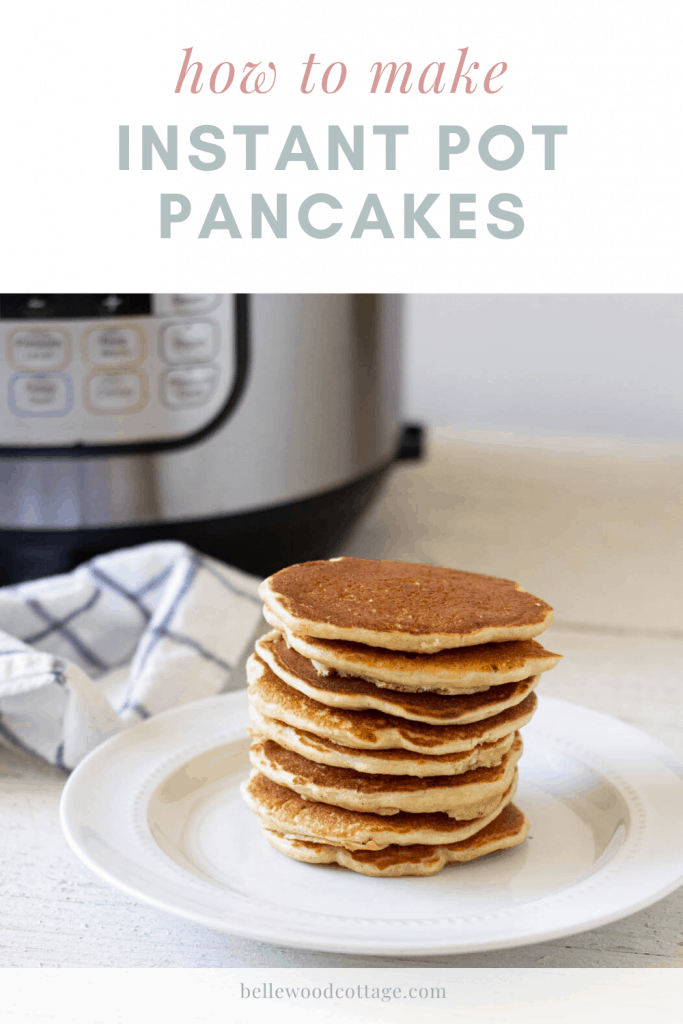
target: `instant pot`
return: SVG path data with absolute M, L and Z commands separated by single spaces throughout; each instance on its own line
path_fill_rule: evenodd
M 332 555 L 369 500 L 386 470 L 397 457 L 413 457 L 419 453 L 419 429 L 402 427 L 400 412 L 400 298 L 396 296 L 172 294 L 48 295 L 0 295 L 0 344 L 4 350 L 0 439 L 0 537 L 4 584 L 66 571 L 87 558 L 114 548 L 161 539 L 177 539 L 241 568 L 263 576 L 290 562 Z

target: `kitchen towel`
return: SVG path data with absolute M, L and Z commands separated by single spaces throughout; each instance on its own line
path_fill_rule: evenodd
M 232 669 L 251 642 L 262 613 L 257 591 L 259 579 L 204 556 L 179 542 L 161 542 L 120 550 L 95 558 L 69 573 L 0 589 L 0 740 L 69 771 L 104 739 L 155 713 L 220 693 L 228 685 Z

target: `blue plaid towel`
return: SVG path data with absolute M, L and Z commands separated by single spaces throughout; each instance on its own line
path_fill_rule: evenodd
M 70 573 L 0 589 L 0 739 L 69 771 L 100 742 L 134 723 L 166 709 L 217 694 L 227 687 L 232 669 L 250 643 L 260 619 L 261 605 L 257 593 L 258 579 L 202 555 L 178 542 L 161 542 L 118 551 L 91 560 Z

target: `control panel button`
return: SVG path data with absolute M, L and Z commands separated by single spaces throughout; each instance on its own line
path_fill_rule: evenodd
M 92 363 L 99 366 L 112 366 L 123 365 L 136 362 L 140 358 L 141 351 L 140 336 L 134 327 L 112 327 L 96 328 L 90 331 L 87 336 L 88 354 Z
M 69 339 L 65 331 L 57 330 L 37 329 L 16 330 L 9 337 L 10 360 L 18 368 L 32 370 L 52 370 L 64 368 L 70 359 L 70 348 Z
M 145 405 L 146 397 L 145 379 L 140 375 L 135 373 L 99 373 L 92 375 L 86 385 L 86 402 L 92 412 L 103 413 L 125 413 L 137 411 Z
M 64 375 L 27 375 L 16 376 L 10 383 L 10 408 L 16 414 L 22 416 L 56 416 L 65 414 L 71 405 L 71 380 Z
M 206 313 L 215 309 L 220 303 L 222 295 L 218 294 L 198 293 L 177 293 L 156 296 L 156 312 L 161 315 L 191 316 Z
M 210 399 L 214 392 L 218 377 L 218 366 L 202 366 L 198 367 L 183 367 L 167 371 L 163 376 L 161 383 L 161 399 L 169 407 L 178 409 L 193 408 L 203 405 Z
M 161 351 L 163 359 L 170 363 L 184 363 L 207 362 L 216 356 L 218 326 L 207 320 L 202 321 L 171 324 L 164 327 L 161 342 Z

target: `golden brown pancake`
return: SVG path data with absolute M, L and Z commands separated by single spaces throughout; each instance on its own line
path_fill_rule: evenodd
M 435 874 L 447 864 L 471 861 L 521 844 L 529 832 L 529 822 L 515 804 L 508 804 L 496 818 L 474 835 L 455 843 L 427 845 L 388 846 L 381 850 L 347 850 L 343 848 L 293 838 L 266 828 L 262 830 L 267 840 L 278 850 L 291 858 L 310 864 L 336 864 L 356 872 L 376 877 L 427 876 Z
M 331 706 L 359 710 L 372 708 L 414 720 L 436 723 L 465 723 L 491 716 L 522 701 L 532 691 L 538 677 L 532 676 L 521 681 L 492 687 L 475 694 L 443 695 L 436 692 L 412 692 L 380 686 L 363 679 L 342 676 L 332 669 L 325 675 L 318 672 L 312 661 L 303 656 L 274 631 L 256 641 L 256 653 L 283 681 L 320 702 Z M 412 655 L 400 654 L 400 657 L 430 658 L 442 655 Z M 452 653 L 469 652 L 478 648 L 462 648 Z M 380 652 L 380 648 L 366 648 L 364 650 Z M 397 652 L 381 651 L 381 654 L 392 655 Z M 506 647 L 510 644 L 488 645 Z
M 537 699 L 533 691 L 520 703 L 489 718 L 462 725 L 435 725 L 407 719 L 377 711 L 355 711 L 327 706 L 288 686 L 255 654 L 247 662 L 248 691 L 250 703 L 264 716 L 349 747 L 364 749 L 381 749 L 400 748 L 426 754 L 445 754 L 472 749 L 480 744 L 493 742 L 521 728 L 530 720 L 537 706 Z
M 287 630 L 297 635 L 345 640 L 397 650 L 427 652 L 491 642 L 528 639 L 541 633 L 552 622 L 552 609 L 544 602 L 509 580 L 451 569 L 403 562 L 340 558 L 307 562 L 285 568 L 264 581 L 259 588 L 260 597 Z
M 488 814 L 496 807 L 511 784 L 522 749 L 521 738 L 517 735 L 510 749 L 498 766 L 491 768 L 481 768 L 456 775 L 423 777 L 368 773 L 325 765 L 310 760 L 267 739 L 252 742 L 249 753 L 252 766 L 272 781 L 297 793 L 306 799 L 353 810 L 381 815 L 395 815 L 401 811 L 419 813 L 442 812 L 460 820 L 471 820 Z
M 479 693 L 492 687 L 521 681 L 553 668 L 562 657 L 546 650 L 535 640 L 512 641 L 449 649 L 431 654 L 396 651 L 345 641 L 296 636 L 290 632 L 281 640 L 274 631 L 257 641 L 256 650 L 286 682 L 290 676 L 298 677 L 315 686 L 313 672 L 336 684 L 344 677 L 352 686 L 367 681 L 377 686 L 395 690 L 459 695 Z M 351 687 L 346 692 L 354 693 Z
M 251 736 L 273 740 L 281 746 L 313 761 L 335 767 L 350 768 L 356 771 L 384 774 L 427 776 L 457 774 L 483 767 L 494 767 L 499 764 L 512 745 L 516 734 L 511 733 L 494 742 L 481 744 L 469 750 L 439 755 L 414 753 L 401 748 L 370 750 L 347 747 L 262 715 L 255 707 L 251 706 L 250 713 L 253 729 L 248 730 Z
M 241 791 L 247 805 L 260 819 L 263 826 L 289 837 L 352 849 L 378 850 L 391 845 L 434 844 L 459 842 L 478 832 L 492 821 L 513 799 L 516 783 L 516 779 L 502 798 L 498 807 L 488 815 L 471 821 L 457 820 L 444 813 L 413 813 L 403 812 L 389 816 L 358 812 L 322 803 L 305 800 L 294 792 L 273 782 L 254 770 L 249 780 L 242 784 Z

